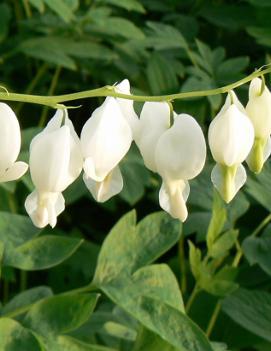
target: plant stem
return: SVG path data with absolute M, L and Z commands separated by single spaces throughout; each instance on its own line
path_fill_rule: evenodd
M 32 13 L 31 8 L 28 2 L 28 0 L 23 0 L 23 4 L 24 8 L 27 18 L 31 18 L 32 17 Z
M 271 220 L 271 214 L 270 214 L 268 215 L 264 218 L 264 219 L 257 227 L 252 233 L 251 235 L 252 237 L 256 237 L 261 231 Z
M 220 311 L 221 307 L 221 303 L 219 300 L 216 304 L 216 305 L 211 317 L 206 330 L 206 334 L 209 338 L 211 334 L 214 327 Z
M 252 233 L 250 236 L 252 237 L 256 237 L 261 231 L 271 220 L 271 214 L 268 214 L 263 220 L 256 228 Z M 243 255 L 243 253 L 240 246 L 240 248 L 237 252 L 232 264 L 233 267 L 237 267 L 238 266 L 241 259 Z
M 180 279 L 181 283 L 181 291 L 183 295 L 185 294 L 187 286 L 186 277 L 185 257 L 184 248 L 184 238 L 182 234 L 181 237 L 178 243 L 178 253 L 180 268 L 181 275 Z
M 253 78 L 258 77 L 271 72 L 271 68 L 264 69 L 259 69 L 248 76 L 234 83 L 219 88 L 199 91 L 179 93 L 167 95 L 155 96 L 141 96 L 124 94 L 116 92 L 114 86 L 106 86 L 101 88 L 90 90 L 74 93 L 55 96 L 44 96 L 23 94 L 0 92 L 0 100 L 25 102 L 38 104 L 53 107 L 53 108 L 60 107 L 56 105 L 69 101 L 72 101 L 85 98 L 96 97 L 104 97 L 108 96 L 117 97 L 125 99 L 144 102 L 145 101 L 171 101 L 177 99 L 181 99 L 197 97 L 201 97 L 226 93 L 252 80 Z
M 200 291 L 200 289 L 196 283 L 191 294 L 187 302 L 185 309 L 186 309 L 186 313 L 188 313 L 189 312 L 194 301 L 196 297 Z

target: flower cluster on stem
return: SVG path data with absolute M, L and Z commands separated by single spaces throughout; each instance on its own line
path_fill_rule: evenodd
M 85 124 L 79 138 L 75 131 L 66 109 L 58 109 L 43 131 L 34 137 L 30 145 L 29 168 L 35 190 L 26 198 L 25 207 L 35 226 L 42 228 L 48 225 L 55 227 L 58 215 L 65 210 L 65 200 L 62 193 L 80 174 L 82 170 L 85 184 L 96 201 L 104 203 L 123 189 L 123 180 L 119 165 L 134 141 L 138 147 L 147 168 L 160 175 L 162 180 L 159 196 L 159 205 L 174 218 L 185 221 L 188 214 L 186 203 L 190 192 L 189 181 L 197 176 L 203 169 L 206 158 L 206 145 L 203 131 L 193 116 L 184 113 L 178 114 L 171 110 L 169 102 L 162 101 L 144 102 L 139 118 L 135 112 L 132 100 L 108 96 L 99 108 L 95 110 Z M 242 163 L 246 161 L 250 169 L 256 173 L 260 172 L 271 151 L 271 94 L 262 80 L 256 77 L 251 81 L 249 91 L 249 101 L 244 108 L 233 91 L 229 91 L 224 105 L 209 126 L 208 139 L 211 153 L 216 163 L 211 174 L 212 182 L 227 203 L 231 201 L 246 181 L 246 171 Z M 28 165 L 23 162 L 16 162 L 20 150 L 21 140 L 19 123 L 14 113 L 6 103 L 0 103 L 0 183 L 18 179 L 27 171 Z M 115 93 L 130 96 L 130 82 L 126 79 L 114 87 Z

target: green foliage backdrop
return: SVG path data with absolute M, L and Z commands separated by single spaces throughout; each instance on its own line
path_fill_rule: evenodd
M 271 164 L 267 162 L 262 173 L 256 176 L 250 173 L 246 185 L 228 206 L 211 187 L 210 170 L 213 163 L 210 156 L 202 174 L 191 183 L 191 195 L 188 201 L 189 217 L 183 225 L 159 210 L 157 199 L 160 179 L 145 168 L 137 148 L 133 146 L 121 164 L 124 180 L 124 188 L 120 195 L 103 204 L 95 203 L 80 179 L 65 191 L 66 211 L 60 216 L 56 229 L 38 229 L 33 226 L 23 207 L 26 194 L 34 189 L 28 173 L 20 182 L 0 183 L 0 257 L 1 261 L 0 310 L 0 351 L 7 351 L 236 351 L 267 351 L 271 349 L 271 215 Z M 271 62 L 271 2 L 267 0 L 205 0 L 1 0 L 0 8 L 0 84 L 10 92 L 45 95 L 62 94 L 96 88 L 129 78 L 134 93 L 142 95 L 157 95 L 221 87 L 244 77 L 255 69 Z M 50 108 L 22 103 L 12 103 L 22 127 L 22 148 L 19 159 L 27 161 L 30 141 L 44 126 L 53 113 Z M 221 107 L 224 96 L 215 96 L 174 101 L 174 110 L 194 115 L 206 132 L 209 123 Z M 70 110 L 70 116 L 78 132 L 102 98 L 80 100 L 72 104 L 83 107 Z M 241 100 L 246 101 L 247 85 L 237 89 Z M 135 103 L 135 109 L 140 112 L 141 104 Z M 265 82 L 271 82 L 268 74 Z

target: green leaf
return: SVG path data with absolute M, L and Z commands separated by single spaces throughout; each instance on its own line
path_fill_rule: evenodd
M 145 13 L 145 9 L 144 8 L 140 2 L 136 0 L 99 0 L 98 3 L 104 4 L 108 4 L 120 7 L 121 8 L 123 8 L 129 11 L 135 11 L 141 13 Z
M 212 213 L 212 217 L 208 228 L 207 237 L 207 243 L 208 251 L 210 251 L 211 250 L 214 243 L 219 236 L 223 228 L 226 221 L 227 215 L 226 209 L 222 199 L 217 192 L 218 191 L 214 191 L 213 206 Z
M 7 254 L 6 251 L 11 248 L 19 246 L 23 244 L 27 241 L 38 235 L 40 233 L 40 229 L 36 228 L 32 223 L 29 217 L 21 215 L 14 214 L 6 212 L 0 212 L 0 241 L 4 242 L 5 250 L 5 255 Z
M 145 328 L 142 327 L 139 332 L 138 335 L 135 345 L 132 351 L 155 351 L 159 350 L 166 351 L 178 351 L 178 349 L 177 349 L 158 336 L 158 335 Z
M 130 160 L 129 159 L 122 162 L 120 166 L 124 181 L 124 187 L 120 195 L 120 196 L 132 206 L 142 198 L 144 194 L 145 186 L 149 181 L 150 175 L 148 171 L 144 165 L 136 161 Z
M 271 165 L 270 161 L 267 161 L 264 166 L 264 168 L 261 172 L 261 173 L 256 175 L 250 174 L 247 180 L 246 184 L 245 191 L 250 195 L 260 204 L 270 212 L 271 210 L 271 179 L 270 175 L 271 169 Z
M 223 84 L 228 84 L 235 80 L 236 80 L 242 77 L 243 76 L 239 74 L 245 69 L 246 69 L 249 63 L 249 57 L 235 57 L 237 58 L 232 58 L 225 61 L 218 65 L 216 73 L 217 77 L 217 78 L 219 82 L 223 82 Z
M 201 253 L 200 249 L 196 248 L 196 247 L 190 240 L 189 243 L 189 259 L 190 267 L 194 277 L 195 277 L 196 281 L 200 280 L 201 274 Z
M 236 275 L 230 274 L 225 274 L 223 269 L 219 272 L 215 274 L 211 263 L 206 262 L 201 260 L 201 251 L 195 247 L 193 243 L 189 241 L 189 259 L 191 270 L 196 281 L 199 287 L 213 295 L 218 296 L 223 296 L 227 295 L 231 293 L 238 288 L 238 284 L 233 281 Z
M 42 12 L 40 13 L 44 12 L 44 4 L 43 0 L 29 0 L 29 3 L 34 7 L 40 12 Z
M 76 68 L 75 62 L 65 53 L 63 49 L 59 43 L 53 39 L 44 37 L 39 37 L 41 38 L 36 38 L 28 39 L 20 43 L 18 50 L 29 56 L 55 65 L 64 67 L 73 70 L 77 69 Z
M 211 343 L 213 350 L 214 351 L 230 351 L 227 346 L 227 345 L 223 343 L 213 342 Z
M 229 230 L 223 234 L 214 242 L 209 251 L 210 256 L 214 258 L 219 258 L 224 255 L 228 253 L 228 252 L 234 245 L 237 239 L 238 235 L 238 230 Z
M 24 307 L 35 303 L 40 300 L 48 297 L 53 295 L 52 290 L 48 287 L 44 286 L 40 286 L 22 292 L 18 294 L 12 299 L 3 307 L 1 311 L 1 315 L 5 315 L 10 313 L 15 310 L 20 309 Z
M 50 297 L 35 304 L 26 315 L 24 319 L 24 325 L 30 329 L 46 337 L 57 334 L 69 332 L 76 329 L 88 320 L 89 316 L 93 311 L 97 302 L 98 296 L 97 294 L 63 294 L 56 296 Z
M 144 293 L 144 296 L 152 297 L 160 300 L 178 310 L 184 313 L 184 305 L 178 284 L 176 279 L 174 275 L 168 266 L 164 264 L 157 264 L 140 268 L 133 274 L 132 279 L 134 285 L 133 292 L 130 293 L 136 297 Z
M 170 61 L 165 58 L 159 53 L 153 53 L 148 61 L 148 65 L 146 71 L 147 77 L 150 87 L 151 93 L 155 95 L 160 94 L 164 94 L 176 92 L 178 88 L 178 82 L 176 73 Z
M 49 350 L 60 351 L 117 351 L 117 350 L 103 346 L 90 344 L 81 341 L 76 339 L 69 336 L 62 336 L 62 335 L 57 337 L 55 341 L 49 343 L 50 347 Z
M 259 336 L 266 340 L 271 341 L 271 336 L 270 332 L 271 328 L 271 294 L 264 291 L 256 290 L 251 291 L 244 289 L 239 289 L 224 300 L 222 306 L 225 313 L 237 323 L 241 325 L 242 327 Z
M 7 37 L 9 29 L 9 26 L 11 18 L 11 10 L 8 4 L 4 3 L 5 4 L 0 4 L 0 43 Z
M 143 31 L 132 22 L 126 18 L 118 17 L 107 17 L 102 19 L 98 22 L 94 24 L 88 25 L 88 29 L 91 33 L 95 32 L 104 35 L 108 40 L 108 36 L 119 36 L 123 38 L 141 40 L 145 38 Z
M 110 298 L 125 309 L 137 319 L 146 327 L 151 330 L 176 348 L 180 351 L 213 351 L 204 333 L 200 330 L 198 326 L 183 313 L 164 303 L 154 298 L 147 296 L 141 296 L 135 297 L 125 293 L 125 288 L 133 292 L 134 286 L 129 287 L 127 281 L 121 282 L 119 281 L 107 287 L 106 292 Z
M 270 256 L 271 248 L 271 235 L 270 234 L 264 236 L 260 238 L 254 237 L 249 237 L 244 240 L 242 244 L 242 248 L 245 255 L 251 265 L 256 264 L 254 263 L 259 264 L 259 265 L 267 274 L 271 275 L 271 254 Z
M 74 15 L 69 6 L 62 0 L 56 0 L 58 1 L 52 0 L 43 0 L 45 4 L 61 18 L 66 22 L 69 23 L 74 17 Z
M 0 318 L 0 347 L 1 351 L 16 351 L 21 350 L 21 351 L 25 350 L 30 351 L 43 351 L 39 343 L 35 337 L 30 331 L 26 329 L 16 321 L 8 318 Z
M 147 22 L 147 25 L 150 30 L 146 39 L 145 40 L 146 45 L 154 48 L 157 50 L 166 50 L 171 49 L 180 48 L 188 50 L 188 45 L 185 39 L 178 29 L 172 26 L 165 24 L 157 22 Z
M 132 329 L 127 327 L 122 324 L 116 322 L 108 321 L 109 322 L 105 322 L 102 329 L 102 332 L 104 332 L 109 335 L 115 337 L 113 338 L 118 338 L 131 341 L 134 341 L 136 337 L 136 331 Z
M 159 212 L 151 214 L 146 217 L 136 226 L 136 215 L 135 211 L 131 211 L 120 219 L 118 223 L 113 227 L 103 244 L 98 260 L 94 281 L 99 285 L 114 279 L 122 273 L 122 275 L 131 274 L 139 268 L 153 261 L 165 252 L 179 240 L 181 225 L 179 221 L 173 220 L 170 216 L 163 212 Z
M 8 256 L 4 256 L 4 264 L 10 266 L 18 268 L 25 270 L 37 270 L 46 269 L 54 266 L 59 264 L 65 260 L 73 254 L 81 244 L 82 244 L 83 240 L 79 238 L 71 238 L 59 236 L 45 235 L 31 240 L 9 252 Z
M 269 0 L 247 0 L 253 5 L 259 7 L 271 7 L 271 4 Z

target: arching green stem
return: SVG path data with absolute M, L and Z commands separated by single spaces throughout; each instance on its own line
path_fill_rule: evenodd
M 148 101 L 171 101 L 179 99 L 184 99 L 188 98 L 201 97 L 226 93 L 250 81 L 255 78 L 271 72 L 271 68 L 264 69 L 259 69 L 248 76 L 234 83 L 215 89 L 204 90 L 200 91 L 186 92 L 167 95 L 155 96 L 147 96 L 129 95 L 116 92 L 113 86 L 107 86 L 96 89 L 74 93 L 55 96 L 44 96 L 23 94 L 0 92 L 0 100 L 9 101 L 25 102 L 49 106 L 56 108 L 58 104 L 61 104 L 65 102 L 94 97 L 104 97 L 109 96 L 143 102 Z

